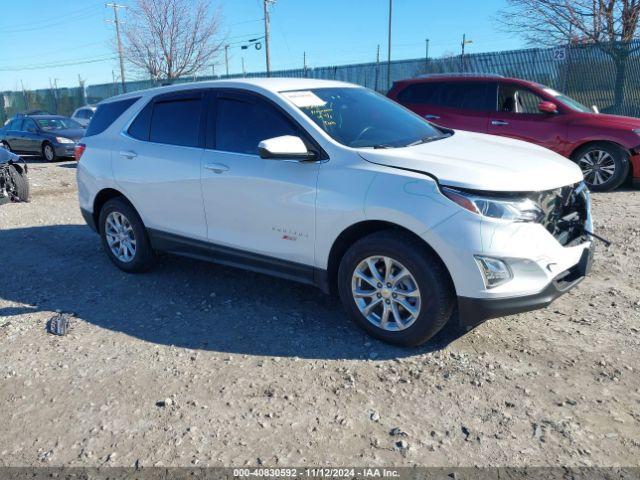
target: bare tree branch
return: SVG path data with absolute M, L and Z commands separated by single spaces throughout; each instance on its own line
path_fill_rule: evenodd
M 128 62 L 145 71 L 154 79 L 172 79 L 196 74 L 210 64 L 221 51 L 222 41 L 219 36 L 221 14 L 219 9 L 212 10 L 211 0 L 137 0 L 132 7 L 125 26 L 125 55 Z

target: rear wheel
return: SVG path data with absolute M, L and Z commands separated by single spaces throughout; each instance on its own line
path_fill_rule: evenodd
M 45 159 L 46 161 L 51 162 L 55 161 L 57 157 L 56 156 L 54 146 L 47 142 L 45 142 L 42 147 L 42 155 Z
M 155 256 L 150 244 L 144 224 L 135 210 L 130 204 L 121 198 L 109 199 L 100 212 L 99 227 L 103 246 L 111 261 L 119 268 L 127 272 L 140 272 L 148 270 L 153 264 L 155 260 Z
M 414 346 L 424 343 L 442 329 L 451 316 L 454 305 L 454 294 L 448 274 L 444 267 L 431 251 L 410 235 L 391 231 L 386 231 L 369 235 L 355 243 L 344 255 L 339 268 L 338 286 L 342 303 L 354 322 L 370 334 L 386 342 L 406 346 Z
M 8 168 L 9 174 L 13 184 L 13 191 L 14 195 L 18 197 L 21 201 L 28 202 L 30 199 L 30 188 L 28 178 L 24 172 L 19 170 L 13 165 L 9 165 Z
M 596 142 L 585 146 L 577 150 L 572 157 L 573 160 L 582 170 L 585 182 L 592 191 L 609 191 L 614 189 L 621 185 L 627 177 L 629 169 L 629 154 L 620 146 L 607 142 Z

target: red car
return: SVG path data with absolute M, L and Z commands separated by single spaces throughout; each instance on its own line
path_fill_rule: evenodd
M 636 185 L 640 185 L 640 119 L 597 113 L 573 99 L 541 84 L 519 79 L 485 75 L 453 74 L 427 76 L 396 82 L 388 93 L 389 97 L 436 124 L 451 128 L 512 137 L 541 145 L 571 159 L 581 167 L 586 182 L 591 189 L 597 191 L 608 191 L 616 188 L 630 177 Z

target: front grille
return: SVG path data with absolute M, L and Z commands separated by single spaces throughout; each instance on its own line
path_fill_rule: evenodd
M 535 193 L 534 198 L 542 208 L 544 214 L 540 222 L 554 237 L 558 242 L 564 246 L 581 242 L 585 239 L 585 226 L 588 214 L 588 191 L 585 184 L 581 183 L 551 190 Z

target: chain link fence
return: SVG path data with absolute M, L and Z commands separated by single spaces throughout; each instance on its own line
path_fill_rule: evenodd
M 625 62 L 617 62 L 600 47 L 592 45 L 579 45 L 472 54 L 437 59 L 429 58 L 392 61 L 389 67 L 386 62 L 379 62 L 273 71 L 272 76 L 339 80 L 357 84 L 385 93 L 390 87 L 392 82 L 425 74 L 438 73 L 490 73 L 536 81 L 568 94 L 587 106 L 597 105 L 603 113 L 640 117 L 640 39 L 624 45 L 628 54 Z M 9 91 L 0 93 L 0 119 L 2 123 L 16 113 L 37 110 L 69 115 L 79 106 L 95 103 L 122 92 L 121 84 L 110 83 L 85 87 L 34 90 L 21 92 Z M 128 92 L 154 87 L 160 83 L 148 80 L 127 82 L 126 87 Z M 225 76 L 209 76 L 177 80 L 181 83 L 192 81 L 244 77 L 240 74 Z M 247 77 L 265 77 L 267 72 L 256 72 L 243 75 Z

